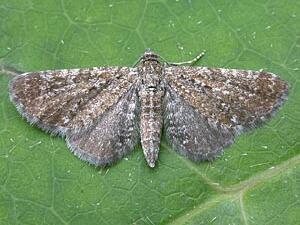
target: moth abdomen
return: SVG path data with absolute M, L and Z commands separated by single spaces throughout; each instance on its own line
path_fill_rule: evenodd
M 155 163 L 158 158 L 160 144 L 161 132 L 163 123 L 162 114 L 162 103 L 163 91 L 155 89 L 145 89 L 140 92 L 141 113 L 140 116 L 140 128 L 141 142 L 144 154 L 147 161 L 150 167 L 154 167 Z

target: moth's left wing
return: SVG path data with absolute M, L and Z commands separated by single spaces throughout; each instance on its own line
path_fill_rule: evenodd
M 227 69 L 215 69 L 203 67 L 190 67 L 166 67 L 165 72 L 167 91 L 165 101 L 165 112 L 164 119 L 166 136 L 171 145 L 180 153 L 195 161 L 211 159 L 215 158 L 224 148 L 233 143 L 234 137 L 242 131 L 259 125 L 268 118 L 272 116 L 276 110 L 287 98 L 288 84 L 273 74 L 264 72 Z
M 71 129 L 80 129 L 89 126 L 117 103 L 130 89 L 135 82 L 137 72 L 135 68 L 121 67 L 92 67 L 94 68 L 73 69 L 53 70 L 25 73 L 15 77 L 10 84 L 10 96 L 12 101 L 16 106 L 18 110 L 30 123 L 35 124 L 41 128 L 52 133 L 65 134 L 66 130 Z

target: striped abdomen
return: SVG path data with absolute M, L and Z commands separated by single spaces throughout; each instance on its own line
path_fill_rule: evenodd
M 150 167 L 154 167 L 155 163 L 158 158 L 160 143 L 161 134 L 163 122 L 162 113 L 162 104 L 163 92 L 161 89 L 153 88 L 146 88 L 148 89 L 141 90 L 139 94 L 141 106 L 140 122 L 140 126 L 141 142 L 144 154 L 147 161 Z

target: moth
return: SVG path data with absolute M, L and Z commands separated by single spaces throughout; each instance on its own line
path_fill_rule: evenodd
M 133 151 L 134 148 L 140 141 L 147 164 L 153 168 L 159 157 L 160 142 L 163 129 L 168 142 L 175 151 L 195 162 L 215 159 L 223 150 L 234 142 L 235 137 L 244 131 L 258 126 L 271 117 L 287 98 L 288 92 L 288 84 L 273 73 L 257 71 L 201 67 L 194 67 L 186 64 L 191 64 L 200 59 L 201 54 L 191 61 L 174 64 L 167 63 L 159 56 L 149 49 L 144 52 L 134 67 L 99 67 L 76 69 L 48 70 L 39 72 L 23 73 L 10 81 L 10 98 L 22 116 L 45 131 L 65 137 L 68 146 L 73 153 L 81 159 L 97 166 L 105 167 L 114 163 Z

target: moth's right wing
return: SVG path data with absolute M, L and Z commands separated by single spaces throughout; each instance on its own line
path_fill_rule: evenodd
M 211 123 L 216 123 L 221 124 L 226 127 L 234 129 L 238 132 L 246 130 L 258 126 L 271 117 L 274 113 L 283 103 L 287 99 L 288 87 L 287 83 L 274 74 L 262 71 L 239 70 L 233 69 L 198 67 L 185 66 L 179 67 L 172 66 L 165 69 L 166 79 L 169 88 L 175 91 L 187 104 L 191 106 Z
M 209 160 L 215 158 L 226 147 L 233 143 L 234 137 L 246 130 L 260 125 L 274 114 L 287 98 L 288 84 L 273 74 L 261 71 L 252 71 L 229 69 L 184 66 L 180 67 L 172 66 L 165 69 L 167 88 L 165 102 L 165 111 L 164 120 L 167 139 L 172 146 L 180 153 L 187 156 L 194 161 Z
M 135 68 L 121 67 L 96 67 L 87 69 L 53 70 L 39 72 L 25 73 L 14 78 L 10 84 L 10 97 L 12 101 L 16 106 L 18 110 L 30 123 L 35 124 L 41 128 L 52 133 L 57 133 L 64 135 L 67 130 L 72 129 L 82 129 L 90 126 L 100 117 L 106 112 L 110 110 L 131 88 L 135 83 L 137 72 Z

